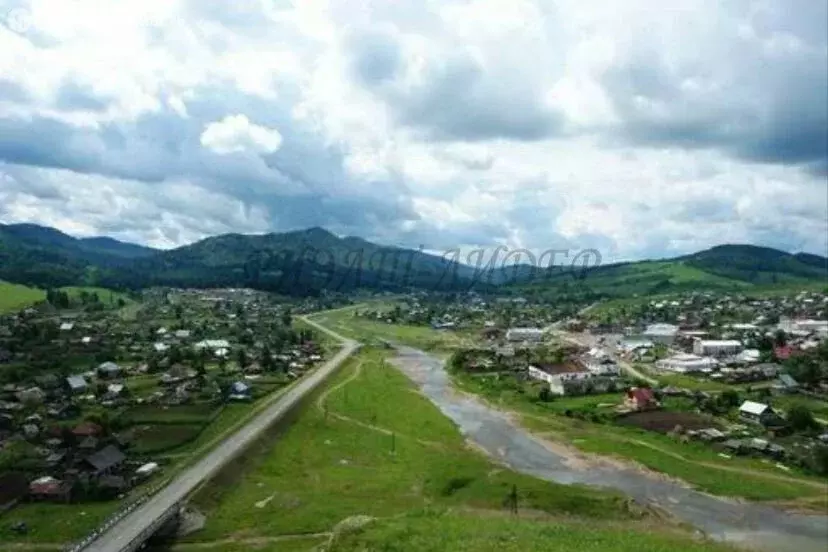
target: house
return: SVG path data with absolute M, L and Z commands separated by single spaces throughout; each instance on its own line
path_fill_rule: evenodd
M 70 498 L 73 485 L 67 481 L 62 481 L 50 476 L 44 476 L 32 481 L 29 485 L 29 493 L 32 498 L 36 500 L 51 500 L 55 501 L 68 502 Z
M 660 406 L 654 395 L 652 389 L 637 387 L 629 389 L 626 393 L 624 401 L 624 406 L 630 409 L 638 411 L 657 409 Z
M 110 362 L 105 362 L 98 366 L 97 371 L 98 376 L 102 378 L 113 378 L 117 377 L 121 375 L 122 371 L 121 367 L 113 362 L 109 361 Z
M 753 364 L 759 362 L 760 358 L 760 351 L 757 349 L 745 349 L 735 356 L 734 361 L 740 364 Z
M 73 330 L 74 326 L 74 324 L 69 322 L 63 322 L 65 323 L 61 323 L 59 327 L 60 331 L 69 331 Z
M 66 378 L 66 383 L 69 390 L 72 394 L 80 394 L 85 393 L 88 389 L 88 385 L 85 379 L 82 375 L 74 375 Z
M 177 330 L 174 335 L 178 339 L 187 339 L 191 336 L 191 331 L 189 330 Z
M 646 338 L 653 342 L 668 345 L 673 343 L 679 330 L 677 326 L 670 324 L 652 324 L 646 328 L 642 335 Z
M 241 401 L 247 401 L 251 399 L 251 389 L 249 385 L 244 382 L 240 381 L 235 381 L 230 387 L 230 392 L 228 397 L 230 400 Z
M 718 366 L 718 362 L 712 358 L 699 356 L 686 353 L 680 353 L 669 358 L 656 361 L 655 366 L 659 369 L 665 371 L 680 373 L 709 372 Z
M 700 356 L 723 356 L 736 354 L 742 351 L 743 346 L 741 342 L 737 340 L 703 340 L 699 339 L 694 342 L 693 347 L 693 353 Z
M 646 351 L 653 348 L 655 344 L 652 340 L 636 338 L 625 338 L 620 343 L 619 348 L 625 353 L 632 353 L 641 350 Z
M 746 400 L 739 408 L 739 418 L 745 421 L 766 426 L 772 424 L 778 420 L 778 416 L 769 405 Z
M 87 421 L 79 424 L 72 429 L 72 434 L 79 438 L 91 436 L 96 436 L 100 435 L 103 431 L 102 427 L 92 422 Z
M 539 342 L 543 340 L 544 331 L 539 328 L 528 327 L 526 328 L 512 328 L 506 331 L 506 340 L 512 342 L 521 342 L 525 341 L 530 342 Z
M 215 340 L 204 340 L 197 343 L 193 346 L 198 350 L 205 349 L 209 349 L 214 351 L 214 352 L 220 349 L 229 349 L 230 345 L 228 341 L 223 339 L 219 339 Z
M 120 466 L 126 460 L 126 456 L 114 445 L 109 445 L 91 455 L 84 460 L 84 464 L 90 468 L 96 476 L 109 474 Z
M 780 374 L 772 388 L 778 391 L 789 393 L 790 392 L 796 392 L 799 388 L 799 384 L 790 374 L 784 373 Z
M 529 366 L 528 373 L 530 378 L 548 383 L 551 392 L 557 395 L 571 395 L 588 394 L 592 392 L 606 392 L 613 388 L 618 380 L 616 375 L 594 373 L 582 364 L 575 362 L 567 362 L 560 364 L 542 364 Z

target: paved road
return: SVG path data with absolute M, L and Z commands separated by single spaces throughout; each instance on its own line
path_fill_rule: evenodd
M 349 356 L 359 348 L 359 344 L 335 333 L 302 316 L 307 323 L 341 341 L 344 347 L 331 359 L 300 382 L 272 405 L 191 467 L 184 471 L 166 487 L 117 523 L 84 550 L 98 552 L 121 552 L 125 550 L 133 550 L 132 546 L 136 541 L 140 541 L 156 530 L 157 521 L 163 518 L 201 484 L 215 475 L 220 469 L 252 443 L 269 427 L 283 416 L 307 394 L 317 387 L 324 380 Z

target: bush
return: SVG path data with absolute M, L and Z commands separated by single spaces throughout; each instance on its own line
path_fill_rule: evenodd
M 788 410 L 787 415 L 787 420 L 792 429 L 796 431 L 807 431 L 819 428 L 819 424 L 814 418 L 810 410 L 806 407 L 802 405 L 795 405 Z

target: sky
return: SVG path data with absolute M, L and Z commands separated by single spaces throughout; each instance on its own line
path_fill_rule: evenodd
M 724 243 L 746 243 L 828 254 L 828 3 L 824 0 L 623 0 L 462 0 L 0 0 L 0 222 L 38 222 L 78 236 L 102 235 L 167 249 L 217 234 L 278 232 L 320 226 L 338 234 L 432 251 L 497 247 L 571 251 L 598 250 L 604 260 L 669 257 Z

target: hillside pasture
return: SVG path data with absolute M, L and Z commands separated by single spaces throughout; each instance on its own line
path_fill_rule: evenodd
M 13 312 L 23 309 L 42 301 L 45 300 L 46 295 L 45 291 L 35 288 L 28 287 L 23 285 L 9 283 L 4 281 L 0 281 L 0 313 Z

